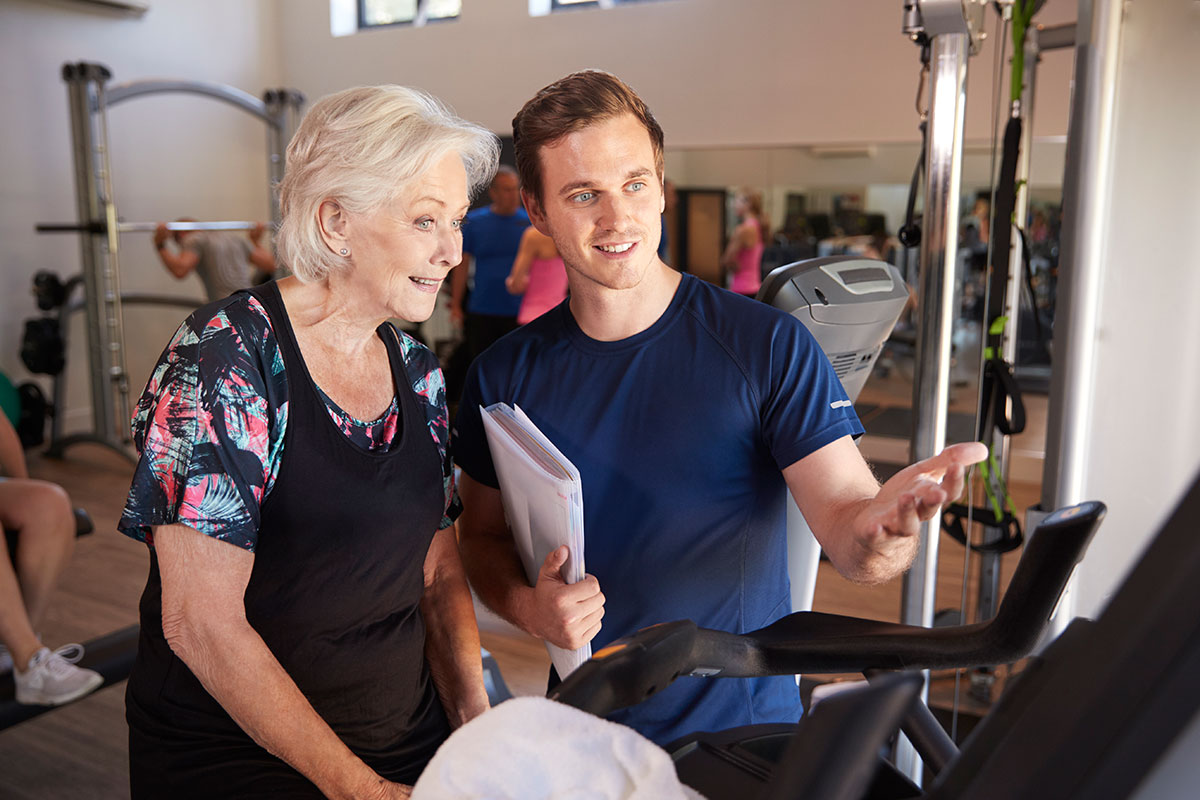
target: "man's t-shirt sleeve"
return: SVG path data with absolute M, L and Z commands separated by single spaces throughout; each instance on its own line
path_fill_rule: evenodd
M 469 369 L 462 397 L 457 410 L 452 431 L 452 450 L 456 464 L 476 482 L 498 489 L 499 483 L 491 457 L 482 421 L 480 406 L 490 405 L 483 387 L 484 380 L 477 360 Z
M 843 436 L 860 437 L 864 431 L 840 381 L 827 358 L 803 324 L 791 317 L 777 325 L 772 335 L 765 381 L 760 387 L 763 399 L 762 416 L 764 439 L 781 470 Z

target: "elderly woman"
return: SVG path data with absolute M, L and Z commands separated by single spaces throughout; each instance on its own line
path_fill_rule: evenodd
M 345 90 L 314 104 L 288 148 L 288 169 L 280 190 L 284 220 L 278 238 L 280 259 L 296 276 L 238 293 L 200 309 L 181 326 L 161 358 L 134 415 L 134 433 L 141 455 L 120 528 L 150 545 L 150 574 L 141 602 L 141 639 L 127 693 L 132 797 L 279 797 L 402 798 L 451 729 L 486 710 L 477 628 L 452 525 L 459 509 L 447 449 L 448 431 L 442 377 L 432 353 L 385 322 L 391 317 L 417 322 L 430 317 L 447 272 L 461 260 L 461 226 L 471 192 L 489 182 L 499 148 L 494 135 L 452 116 L 433 98 L 401 86 Z

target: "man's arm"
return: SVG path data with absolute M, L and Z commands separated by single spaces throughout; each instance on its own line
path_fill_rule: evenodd
M 432 542 L 424 563 L 424 590 L 421 606 L 427 630 L 425 650 L 434 684 L 452 726 L 456 728 L 489 709 L 489 702 L 483 680 L 479 635 L 473 605 L 459 553 L 454 526 L 438 531 Z
M 261 238 L 266 229 L 264 223 L 258 223 L 248 234 L 252 247 L 248 257 L 250 262 L 258 269 L 268 274 L 273 274 L 276 270 L 276 262 L 274 256 L 270 250 L 262 246 Z
M 469 273 L 469 265 L 470 257 L 465 251 L 462 260 L 451 272 L 451 290 L 450 311 L 453 322 L 459 326 L 463 324 L 465 316 L 463 305 Z
M 816 538 L 836 568 L 846 578 L 859 583 L 876 584 L 889 581 L 909 568 L 919 546 L 920 523 L 936 515 L 941 505 L 958 497 L 962 492 L 966 467 L 987 457 L 987 448 L 979 443 L 954 444 L 933 457 L 903 469 L 881 487 L 849 435 L 831 443 L 784 469 L 782 474 Z
M 406 798 L 410 788 L 386 781 L 351 752 L 313 708 L 245 618 L 244 595 L 255 560 L 252 553 L 204 535 L 182 524 L 154 527 L 154 539 L 161 573 L 163 631 L 171 648 L 191 670 L 207 690 L 254 741 L 301 772 L 330 798 Z
M 165 225 L 160 223 L 156 229 L 154 240 L 156 250 L 161 261 L 176 278 L 183 279 L 198 265 L 199 255 L 191 250 L 182 250 L 177 254 L 171 252 L 167 245 L 167 240 L 169 236 L 169 232 Z
M 575 584 L 566 584 L 560 574 L 568 554 L 567 546 L 559 547 L 548 555 L 539 572 L 536 586 L 530 588 L 505 520 L 500 491 L 477 482 L 464 472 L 458 487 L 465 508 L 458 521 L 462 559 L 472 586 L 486 605 L 502 617 L 531 635 L 566 649 L 577 649 L 590 641 L 600 631 L 604 600 L 597 579 L 590 574 Z

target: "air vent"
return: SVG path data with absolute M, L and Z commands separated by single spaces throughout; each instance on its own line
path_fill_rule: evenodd
M 858 360 L 858 353 L 853 352 L 838 354 L 831 354 L 830 360 L 835 372 L 839 379 L 843 378 L 847 374 L 854 368 Z

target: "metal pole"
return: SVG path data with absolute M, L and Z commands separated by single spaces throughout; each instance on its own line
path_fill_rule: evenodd
M 264 97 L 269 116 L 267 127 L 268 183 L 268 196 L 272 221 L 278 224 L 281 218 L 277 188 L 283 177 L 285 162 L 285 151 L 287 144 L 284 132 L 286 117 L 285 95 L 283 90 L 268 90 Z
M 161 223 L 170 231 L 250 230 L 261 223 L 253 221 L 237 221 L 173 222 L 164 223 L 152 222 L 117 222 L 114 227 L 107 218 L 89 223 L 39 223 L 34 227 L 38 233 L 89 233 L 108 237 L 112 229 L 120 233 L 153 233 Z
M 67 82 L 71 128 L 78 219 L 81 223 L 102 218 L 104 211 L 96 181 L 95 140 L 91 109 L 95 101 L 93 83 L 108 78 L 107 70 L 98 65 L 82 63 L 63 67 L 63 78 Z M 81 258 L 85 297 L 88 349 L 88 367 L 92 405 L 93 430 L 98 436 L 110 429 L 114 408 L 104 367 L 108 353 L 107 326 L 103 318 L 105 289 L 102 279 L 102 254 L 93 236 L 80 236 Z
M 114 395 L 114 416 L 110 416 L 108 426 L 97 433 L 118 447 L 130 444 L 129 422 L 130 412 L 128 377 L 126 367 L 123 310 L 121 303 L 119 247 L 120 240 L 111 170 L 104 83 L 99 81 L 96 92 L 97 108 L 93 112 L 98 141 L 98 165 L 100 170 L 97 181 L 105 214 L 107 234 L 104 244 L 107 252 L 103 260 L 105 285 L 104 296 L 107 327 L 109 391 Z
M 1105 207 L 1111 191 L 1112 167 L 1108 156 L 1112 150 L 1123 3 L 1118 0 L 1080 0 L 1076 33 L 1075 84 L 1069 128 L 1063 191 L 1063 218 L 1050 397 L 1041 501 L 1041 509 L 1052 509 L 1082 501 L 1088 454 L 1088 431 L 1093 428 L 1091 394 L 1092 378 L 1095 368 L 1102 279 L 1099 268 L 1103 258 Z M 1065 592 L 1047 635 L 1053 639 L 1075 615 L 1074 578 Z
M 931 96 L 926 155 L 926 184 L 919 275 L 920 321 L 916 339 L 917 356 L 913 397 L 914 419 L 911 458 L 915 461 L 934 456 L 944 448 L 948 405 L 955 272 L 958 228 L 969 37 L 967 33 L 943 33 L 931 38 L 930 89 Z M 919 550 L 911 570 L 904 576 L 901 615 L 903 623 L 928 627 L 933 623 L 940 516 L 922 524 Z M 920 776 L 920 763 L 907 740 L 898 750 L 896 766 L 910 776 Z M 928 697 L 928 682 L 921 695 L 924 702 Z
M 915 461 L 934 456 L 944 448 L 949 389 L 955 270 L 961 177 L 961 145 L 965 107 L 965 87 L 968 38 L 966 34 L 942 34 L 931 41 L 931 103 L 927 149 L 927 179 L 919 272 L 920 322 L 917 333 L 917 366 L 914 382 L 914 423 L 911 458 Z M 936 570 L 939 519 L 924 523 L 920 550 L 912 569 L 905 577 L 902 611 L 903 623 L 930 626 L 933 618 L 933 576 Z
M 299 121 L 300 111 L 304 101 L 304 95 L 294 90 L 284 88 L 266 91 L 264 101 L 269 113 L 267 136 L 268 156 L 268 194 L 272 221 L 277 231 L 282 219 L 277 186 L 282 182 L 286 167 L 286 150 L 292 135 Z
M 214 98 L 238 107 L 270 123 L 271 117 L 263 101 L 240 89 L 220 84 L 207 82 L 175 80 L 147 80 L 111 86 L 107 91 L 106 106 L 111 107 L 132 98 L 161 93 L 177 94 L 182 93 L 198 94 Z

